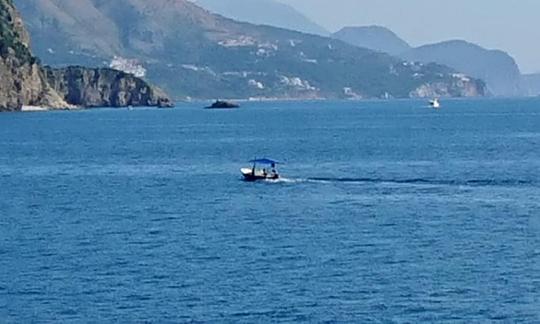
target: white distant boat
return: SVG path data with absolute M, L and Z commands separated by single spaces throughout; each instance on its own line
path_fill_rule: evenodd
M 430 106 L 433 108 L 437 109 L 441 107 L 441 106 L 440 102 L 438 98 L 436 98 L 430 101 Z

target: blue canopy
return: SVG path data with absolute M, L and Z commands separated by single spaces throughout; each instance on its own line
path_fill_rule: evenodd
M 259 164 L 269 165 L 276 164 L 281 164 L 280 162 L 264 158 L 265 159 L 257 159 L 249 161 L 250 163 Z

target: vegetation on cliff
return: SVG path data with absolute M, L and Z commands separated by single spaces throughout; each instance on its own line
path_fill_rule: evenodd
M 20 34 L 21 29 L 16 26 L 18 17 L 14 14 L 14 10 L 12 0 L 4 0 L 0 2 L 0 55 L 2 58 L 6 58 L 10 55 L 16 56 L 21 64 L 28 63 L 33 64 L 35 60 L 26 44 L 22 42 L 23 35 Z

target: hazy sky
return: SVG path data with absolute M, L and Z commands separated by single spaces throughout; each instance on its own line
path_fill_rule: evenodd
M 463 39 L 477 43 L 485 47 L 505 50 L 515 58 L 524 73 L 540 72 L 540 0 L 279 0 L 297 8 L 313 20 L 331 31 L 335 31 L 346 25 L 367 25 L 376 24 L 388 27 L 414 46 L 451 39 Z

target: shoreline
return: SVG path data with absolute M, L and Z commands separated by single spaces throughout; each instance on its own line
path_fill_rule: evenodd
M 23 105 L 20 111 L 23 112 L 36 112 L 49 111 L 50 109 L 45 107 L 37 106 Z
M 291 102 L 390 102 L 394 101 L 399 102 L 408 101 L 415 102 L 428 100 L 425 98 L 403 98 L 381 99 L 376 98 L 354 99 L 342 99 L 314 98 L 309 99 L 301 98 L 271 98 L 257 99 L 249 98 L 247 99 L 223 99 L 228 101 L 237 102 L 244 104 L 253 103 L 261 103 L 270 102 L 275 103 L 284 102 L 282 103 Z M 51 108 L 41 106 L 23 105 L 18 112 L 37 112 L 60 111 L 75 111 L 106 108 L 117 109 L 129 109 L 129 107 L 80 107 Z M 444 101 L 465 101 L 469 100 L 473 101 L 496 100 L 533 100 L 540 99 L 538 96 L 525 96 L 523 97 L 457 97 L 443 98 Z M 180 108 L 186 104 L 202 104 L 212 102 L 214 99 L 194 99 L 190 100 L 177 100 L 174 108 Z M 159 108 L 154 106 L 139 106 L 134 108 Z
M 391 98 L 387 99 L 379 98 L 243 98 L 239 99 L 227 98 L 220 98 L 219 100 L 243 103 L 256 102 L 381 102 L 404 101 L 424 101 L 434 99 L 429 97 L 413 97 L 409 98 Z M 441 97 L 440 100 L 449 101 L 462 101 L 469 100 L 473 101 L 478 100 L 498 100 L 533 99 L 538 99 L 540 96 L 530 96 L 508 97 L 481 96 L 477 97 Z M 176 100 L 177 103 L 206 103 L 215 101 L 217 99 L 211 99 L 195 98 L 189 99 L 181 98 Z

